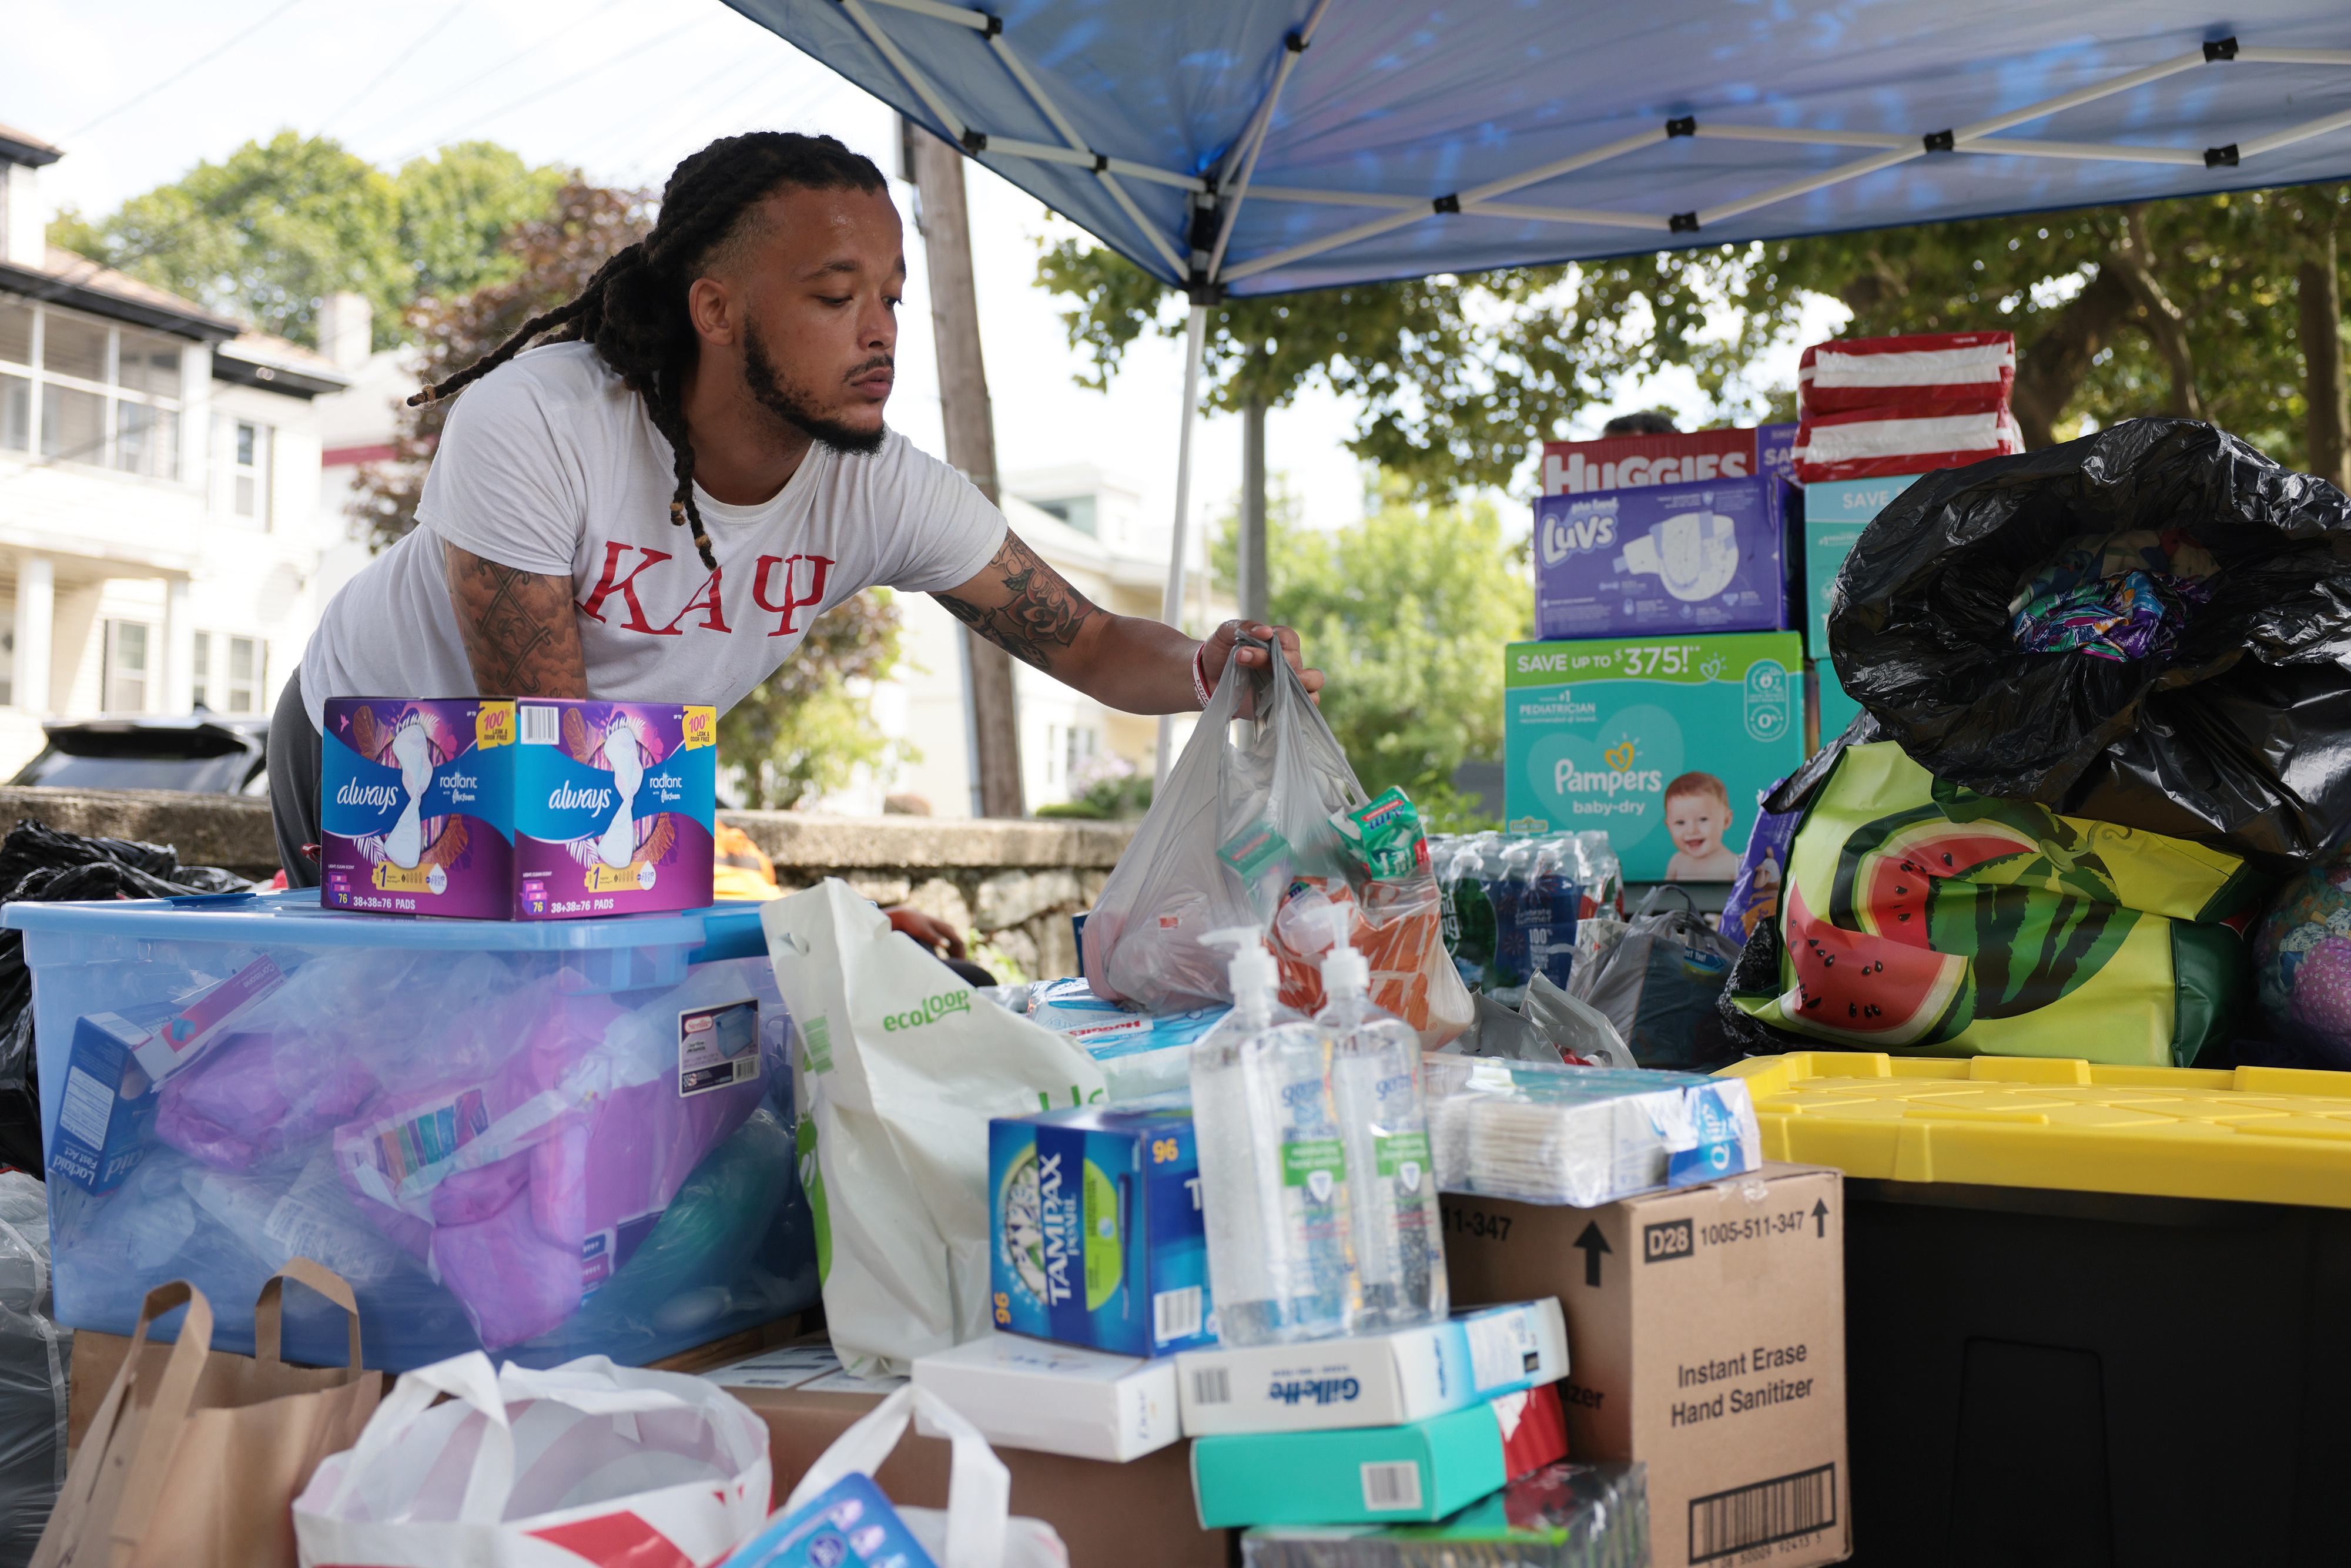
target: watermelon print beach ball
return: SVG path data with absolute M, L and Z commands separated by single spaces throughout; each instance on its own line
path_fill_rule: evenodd
M 2343 852 L 2289 883 L 2256 933 L 2254 958 L 2258 999 L 2264 1019 L 2277 1034 L 2301 1042 L 2330 1058 L 2329 1066 L 2351 1071 L 2351 852 Z

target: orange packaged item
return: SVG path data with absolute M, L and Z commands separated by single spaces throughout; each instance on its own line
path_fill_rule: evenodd
M 1322 958 L 1333 946 L 1327 911 L 1336 905 L 1347 915 L 1348 943 L 1364 956 L 1371 972 L 1369 997 L 1374 1006 L 1405 1022 L 1422 1036 L 1423 1048 L 1436 1050 L 1459 1034 L 1470 1022 L 1468 999 L 1441 938 L 1439 897 L 1434 875 L 1425 871 L 1400 879 L 1367 881 L 1359 894 L 1341 879 L 1309 875 L 1293 879 L 1272 924 L 1270 940 L 1281 977 L 1280 1002 L 1311 1017 L 1326 1001 L 1321 976 Z

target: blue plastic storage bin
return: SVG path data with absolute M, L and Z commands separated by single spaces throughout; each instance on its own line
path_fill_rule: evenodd
M 401 1371 L 475 1348 L 538 1367 L 594 1353 L 641 1364 L 810 1305 L 819 1298 L 813 1222 L 798 1178 L 789 1071 L 790 1028 L 753 906 L 548 924 L 442 923 L 325 910 L 309 893 L 6 906 L 0 921 L 23 931 L 33 988 L 59 1322 L 128 1334 L 145 1291 L 172 1278 L 193 1280 L 213 1301 L 217 1346 L 250 1351 L 256 1292 L 286 1257 L 300 1252 L 345 1273 L 360 1300 L 367 1364 Z M 333 1365 L 345 1354 L 340 1313 L 287 1300 L 286 1355 Z

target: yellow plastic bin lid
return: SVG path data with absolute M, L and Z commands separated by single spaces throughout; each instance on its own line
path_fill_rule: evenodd
M 1939 1059 L 1822 1051 L 1752 1059 L 1722 1071 L 1748 1080 L 1768 1159 L 1830 1165 L 1855 1177 L 2062 1189 L 2351 1208 L 2351 1073 L 2252 1067 L 2220 1071 L 2099 1065 L 2082 1061 L 1993 1057 Z

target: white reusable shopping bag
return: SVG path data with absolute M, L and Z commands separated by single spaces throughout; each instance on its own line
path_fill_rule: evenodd
M 630 1568 L 650 1563 L 715 1563 L 766 1522 L 771 1486 L 767 1425 L 732 1396 L 699 1378 L 619 1366 L 598 1354 L 540 1372 L 508 1364 L 497 1372 L 478 1350 L 402 1375 L 350 1450 L 326 1458 L 292 1508 L 301 1568 L 357 1564 L 376 1568 Z
M 891 925 L 881 911 L 835 878 L 765 905 L 761 915 L 778 983 L 795 1025 L 794 1074 L 802 1180 L 814 1213 L 824 1302 L 835 1349 L 847 1370 L 861 1376 L 906 1374 L 914 1358 L 978 1337 L 988 1329 L 989 1252 L 988 1120 L 1103 1101 L 1105 1080 L 1092 1057 L 1067 1039 L 976 996 L 970 985 Z
M 932 1392 L 911 1384 L 899 1387 L 841 1434 L 799 1482 L 778 1513 L 788 1517 L 852 1473 L 875 1474 L 904 1436 L 910 1413 L 920 1412 L 926 1434 L 946 1437 L 951 1445 L 948 1507 L 945 1511 L 892 1504 L 903 1522 L 941 1568 L 1069 1568 L 1067 1549 L 1051 1524 L 1032 1518 L 1009 1516 L 1009 1473 L 976 1427 Z

